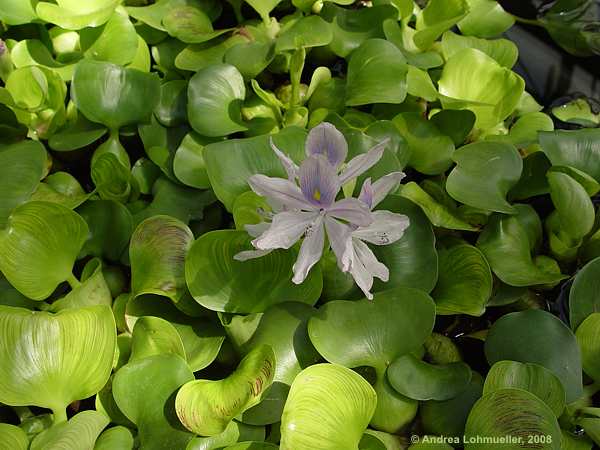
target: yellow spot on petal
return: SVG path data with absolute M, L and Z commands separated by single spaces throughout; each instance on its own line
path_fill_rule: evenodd
M 314 191 L 313 198 L 318 201 L 320 201 L 321 197 L 321 194 L 319 190 L 318 189 Z

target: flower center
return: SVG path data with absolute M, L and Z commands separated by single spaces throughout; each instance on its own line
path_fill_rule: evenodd
M 313 198 L 317 201 L 320 201 L 321 199 L 321 193 L 319 189 L 316 189 L 313 194 Z

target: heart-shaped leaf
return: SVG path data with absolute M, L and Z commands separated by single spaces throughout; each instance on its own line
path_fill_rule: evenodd
M 436 304 L 436 314 L 466 314 L 480 317 L 485 311 L 485 307 L 492 294 L 492 277 L 489 265 L 482 253 L 475 247 L 466 244 L 462 244 L 439 250 L 439 273 L 438 282 L 434 290 L 431 294 Z
M 166 450 L 176 448 L 184 448 L 193 436 L 180 425 L 175 412 L 175 395 L 180 387 L 194 378 L 192 372 L 182 358 L 173 354 L 161 354 L 137 360 L 127 364 L 117 371 L 113 381 L 113 395 L 118 406 L 123 412 L 138 428 L 138 437 L 142 447 L 152 450 Z
M 485 129 L 493 127 L 506 118 L 516 108 L 524 89 L 524 82 L 522 78 L 513 72 L 497 63 L 494 59 L 479 50 L 471 48 L 466 48 L 456 53 L 447 61 L 438 84 L 444 108 L 453 109 L 470 109 L 477 117 L 475 127 Z
M 593 313 L 588 316 L 578 327 L 576 331 L 576 335 L 579 346 L 581 350 L 583 368 L 586 373 L 595 380 L 600 378 L 600 364 L 599 360 L 600 350 L 600 335 L 599 331 L 600 317 L 600 313 Z
M 230 422 L 224 431 L 220 434 L 208 437 L 197 437 L 191 440 L 185 450 L 211 450 L 234 444 L 237 442 L 254 441 L 263 441 L 265 437 L 265 431 L 264 427 L 253 426 L 234 421 Z
M 227 64 L 217 64 L 200 70 L 190 79 L 188 87 L 188 107 L 187 111 L 190 124 L 195 131 L 204 136 L 223 136 L 248 129 L 242 124 L 241 111 L 241 104 L 246 95 L 243 77 L 234 66 Z
M 78 30 L 87 27 L 97 27 L 107 22 L 115 9 L 119 5 L 119 0 L 91 0 L 87 2 L 79 2 L 71 0 L 58 0 L 57 3 L 43 2 L 37 3 L 36 9 L 36 13 L 39 18 L 47 22 L 56 24 L 63 28 L 71 30 Z
M 176 302 L 187 292 L 185 281 L 184 267 L 186 255 L 193 241 L 193 234 L 185 224 L 174 218 L 167 216 L 155 216 L 145 220 L 138 225 L 131 238 L 129 249 L 129 256 L 131 264 L 132 276 L 131 288 L 134 295 L 150 294 L 163 295 Z
M 485 353 L 490 364 L 503 360 L 510 360 L 525 363 L 533 363 L 541 365 L 556 375 L 562 383 L 566 393 L 566 402 L 572 402 L 582 395 L 582 367 L 580 351 L 575 336 L 570 329 L 557 318 L 548 312 L 533 309 L 520 312 L 506 314 L 496 321 L 489 331 L 485 344 Z M 526 347 L 522 344 L 527 341 Z M 530 326 L 535 322 L 535 327 Z
M 373 103 L 402 103 L 406 97 L 407 88 L 405 77 L 408 69 L 404 57 L 398 48 L 391 43 L 383 39 L 370 39 L 365 41 L 353 52 L 349 62 L 346 89 L 346 105 L 355 106 Z
M 206 308 L 217 311 L 244 313 L 261 312 L 271 305 L 285 301 L 297 301 L 313 305 L 319 297 L 322 287 L 322 277 L 320 269 L 312 270 L 306 280 L 300 285 L 292 284 L 292 267 L 296 258 L 296 252 L 292 250 L 288 251 L 277 250 L 261 258 L 242 262 L 234 260 L 234 255 L 248 249 L 250 238 L 245 231 L 221 230 L 204 234 L 192 244 L 186 260 L 185 271 L 186 279 L 190 292 L 196 301 Z M 256 273 L 265 274 L 257 280 Z
M 534 395 L 524 390 L 511 388 L 509 389 L 500 389 L 484 396 L 474 405 L 467 422 L 465 433 L 465 450 L 495 450 L 499 448 L 498 443 L 478 443 L 477 437 L 485 436 L 489 438 L 504 439 L 500 444 L 500 448 L 507 450 L 515 450 L 522 449 L 524 445 L 535 445 L 535 449 L 560 450 L 561 432 L 556 417 L 550 408 Z
M 520 179 L 522 168 L 522 160 L 516 148 L 512 145 L 496 142 L 480 142 L 464 146 L 454 152 L 453 158 L 457 165 L 448 176 L 446 187 L 448 192 L 454 199 L 472 207 L 511 214 L 516 213 L 515 209 L 506 201 L 506 194 Z
M 96 306 L 78 309 L 68 309 L 55 314 L 44 312 L 33 312 L 27 309 L 0 306 L 0 328 L 7 337 L 0 343 L 0 351 L 3 363 L 0 369 L 0 402 L 11 405 L 34 405 L 52 409 L 58 422 L 66 419 L 66 406 L 76 400 L 83 399 L 95 394 L 104 386 L 110 374 L 116 345 L 116 334 L 114 320 L 111 310 L 106 306 Z
M 551 132 L 543 131 L 539 133 L 539 141 L 542 149 L 553 165 L 569 166 L 582 171 L 592 176 L 596 181 L 600 181 L 600 129 L 583 129 L 581 130 L 571 131 L 559 130 Z
M 309 15 L 298 20 L 291 26 L 282 31 L 277 37 L 276 46 L 277 53 L 302 48 L 318 47 L 327 45 L 333 40 L 333 34 L 331 25 L 319 16 L 313 15 Z
M 74 73 L 71 88 L 71 96 L 78 109 L 91 121 L 103 124 L 110 129 L 115 130 L 126 125 L 148 121 L 155 106 L 159 102 L 160 84 L 157 76 L 134 69 L 123 68 L 114 64 L 84 59 L 78 63 Z
M 0 233 L 0 268 L 6 277 L 20 292 L 35 300 L 42 300 L 48 297 L 59 284 L 72 277 L 73 264 L 82 247 L 88 232 L 87 224 L 79 215 L 64 206 L 54 203 L 32 201 L 17 207 L 10 216 L 6 227 Z
M 288 450 L 307 448 L 318 450 L 337 450 L 341 449 L 358 450 L 358 446 L 364 432 L 375 410 L 377 399 L 376 393 L 366 380 L 355 372 L 337 364 L 316 364 L 305 369 L 294 379 L 282 417 L 280 450 Z
M 417 358 L 411 354 L 407 354 L 393 361 L 388 368 L 386 373 L 391 386 L 400 393 L 416 400 L 446 400 L 454 397 L 466 389 L 471 379 L 472 374 L 469 366 L 461 362 L 456 362 L 438 365 L 430 364 Z
M 29 446 L 29 440 L 27 435 L 23 429 L 14 425 L 5 423 L 0 423 L 0 446 L 7 449 L 18 450 L 28 450 Z
M 175 354 L 186 360 L 186 355 L 184 346 L 180 336 L 174 326 L 162 318 L 149 316 L 145 316 L 138 319 L 133 328 L 131 343 L 131 354 L 129 360 L 130 362 L 155 355 L 166 354 Z
M 94 446 L 94 450 L 130 450 L 134 448 L 134 439 L 130 430 L 123 426 L 115 426 L 104 431 L 98 438 Z
M 212 436 L 222 433 L 233 418 L 261 401 L 262 394 L 272 384 L 275 368 L 275 356 L 271 347 L 267 345 L 261 345 L 249 352 L 247 356 L 242 359 L 235 372 L 225 379 L 217 381 L 205 380 L 197 380 L 186 383 L 178 392 L 176 400 L 177 415 L 186 428 L 195 433 L 204 436 Z
M 590 314 L 600 311 L 600 298 L 597 294 L 600 288 L 600 258 L 596 258 L 588 263 L 577 272 L 570 290 L 569 297 L 569 312 L 571 328 L 575 331 Z
M 502 66 L 510 69 L 514 66 L 518 58 L 518 48 L 512 41 L 505 39 L 494 39 L 496 40 L 481 39 L 471 36 L 462 36 L 447 30 L 442 37 L 442 48 L 445 59 L 447 60 L 464 48 L 474 48 L 483 52 L 498 62 Z
M 515 17 L 505 11 L 502 7 L 501 3 L 494 0 L 466 0 L 469 7 L 469 14 L 457 24 L 462 34 L 468 36 L 476 36 L 482 38 L 492 38 L 498 36 L 513 26 L 515 22 Z
M 430 47 L 437 38 L 445 31 L 451 28 L 466 15 L 469 10 L 468 4 L 466 0 L 453 0 L 449 1 L 439 0 L 432 0 L 427 3 L 425 8 L 417 14 L 416 28 L 417 32 L 414 35 L 413 39 L 416 46 L 424 50 Z
M 566 404 L 565 392 L 561 382 L 552 372 L 540 365 L 528 363 L 524 364 L 516 361 L 499 361 L 491 367 L 486 378 L 483 391 L 484 395 L 506 388 L 513 388 L 526 390 L 535 395 L 547 405 L 554 413 L 558 418 L 561 414 Z

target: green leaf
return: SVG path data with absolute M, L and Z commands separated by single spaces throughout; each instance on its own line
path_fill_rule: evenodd
M 263 257 L 243 262 L 233 260 L 234 255 L 249 248 L 250 237 L 245 232 L 229 230 L 219 230 L 204 234 L 192 244 L 186 260 L 185 275 L 190 292 L 196 301 L 206 308 L 217 311 L 243 313 L 262 312 L 272 305 L 286 301 L 297 301 L 313 305 L 319 297 L 322 287 L 322 276 L 319 268 L 314 268 L 304 282 L 299 285 L 292 283 L 292 270 L 297 254 L 294 250 L 277 250 Z M 264 274 L 259 278 L 255 277 L 257 273 Z
M 481 38 L 494 38 L 513 26 L 515 19 L 512 15 L 506 12 L 496 0 L 466 0 L 469 7 L 469 14 L 457 24 L 463 35 L 472 36 L 477 36 Z
M 129 253 L 132 275 L 131 288 L 134 295 L 149 294 L 163 295 L 176 302 L 187 292 L 184 269 L 186 255 L 193 241 L 193 235 L 190 229 L 183 223 L 175 218 L 167 216 L 155 216 L 145 220 L 138 225 L 131 238 Z
M 201 135 L 210 136 L 222 136 L 248 129 L 242 124 L 241 111 L 241 104 L 245 97 L 245 87 L 243 78 L 239 71 L 234 66 L 227 64 L 217 64 L 200 70 L 190 79 L 188 90 L 188 118 L 193 129 Z
M 104 431 L 98 438 L 94 446 L 94 450 L 132 450 L 134 447 L 134 440 L 131 431 L 127 428 L 123 426 L 115 426 Z
M 599 361 L 600 351 L 600 335 L 599 331 L 600 317 L 600 313 L 591 313 L 577 328 L 576 335 L 579 346 L 581 350 L 583 371 L 595 380 L 600 379 L 600 365 Z
M 71 96 L 78 109 L 91 121 L 103 124 L 110 129 L 115 130 L 129 124 L 148 121 L 155 106 L 159 102 L 160 88 L 158 77 L 154 74 L 145 73 L 135 69 L 124 68 L 113 64 L 85 59 L 78 63 L 74 73 L 71 88 Z
M 409 146 L 410 150 L 410 154 L 409 165 L 424 174 L 431 175 L 436 175 L 446 171 L 452 164 L 452 155 L 454 151 L 454 145 L 452 139 L 441 132 L 433 122 L 426 119 L 419 113 L 411 112 L 399 114 L 392 120 Z
M 547 312 L 540 310 L 528 310 L 524 311 L 506 314 L 496 321 L 488 333 L 485 345 L 485 352 L 489 363 L 493 364 L 498 361 L 505 360 L 539 364 L 554 373 L 561 381 L 565 390 L 567 403 L 574 401 L 582 395 L 582 388 L 581 357 L 575 336 L 559 319 Z M 535 327 L 530 326 L 535 322 Z
M 529 146 L 538 142 L 538 133 L 541 131 L 551 131 L 555 128 L 552 119 L 546 114 L 539 112 L 523 114 L 511 127 L 508 138 L 511 143 L 521 148 Z
M 496 40 L 482 39 L 471 36 L 462 36 L 451 31 L 448 31 L 443 34 L 441 43 L 444 57 L 447 60 L 465 48 L 473 48 L 481 51 L 497 61 L 500 65 L 509 69 L 513 67 L 517 61 L 518 57 L 518 48 L 512 41 L 505 39 L 494 39 Z
M 509 389 L 500 389 L 483 396 L 474 406 L 467 422 L 465 433 L 467 441 L 464 450 L 495 450 L 499 448 L 507 450 L 516 450 L 533 445 L 537 448 L 556 450 L 560 449 L 561 433 L 557 420 L 550 408 L 534 395 L 524 390 L 511 388 Z M 476 443 L 477 436 L 484 436 L 497 439 L 502 438 L 509 441 L 500 444 L 494 443 Z M 536 438 L 539 442 L 533 443 Z
M 29 140 L 9 145 L 0 147 L 0 227 L 6 226 L 9 215 L 13 209 L 30 198 L 45 173 L 47 155 L 45 149 L 39 142 Z
M 67 422 L 62 422 L 54 425 L 50 428 L 41 432 L 32 440 L 30 450 L 62 449 L 68 450 L 85 449 L 92 449 L 98 437 L 102 431 L 108 424 L 109 420 L 103 413 L 92 410 L 87 410 L 79 413 L 74 416 Z
M 42 300 L 48 297 L 58 285 L 71 277 L 73 264 L 85 241 L 88 231 L 87 224 L 78 214 L 63 206 L 54 203 L 40 202 L 28 202 L 16 208 L 8 219 L 7 226 L 0 233 L 0 268 L 8 280 L 23 294 L 35 300 Z
M 298 20 L 291 26 L 282 31 L 277 37 L 276 44 L 276 53 L 293 50 L 300 48 L 318 47 L 327 45 L 332 41 L 333 37 L 332 26 L 320 17 L 315 15 L 309 15 Z
M 255 348 L 244 357 L 235 371 L 228 377 L 219 381 L 205 380 L 196 380 L 186 383 L 179 391 L 176 398 L 176 408 L 179 419 L 186 428 L 195 433 L 204 436 L 212 436 L 222 433 L 233 418 L 260 402 L 263 392 L 272 384 L 275 368 L 275 356 L 271 347 L 267 345 L 262 345 Z
M 186 43 L 199 43 L 207 41 L 229 31 L 226 29 L 215 31 L 214 30 L 210 19 L 203 10 L 195 6 L 186 4 L 170 8 L 162 19 L 162 24 L 165 29 L 170 35 L 179 40 Z
M 539 151 L 527 155 L 523 160 L 523 168 L 521 177 L 519 181 L 509 192 L 508 197 L 512 200 L 520 200 L 525 199 L 539 195 L 548 194 L 549 188 L 546 176 L 547 171 L 551 168 L 551 164 L 543 152 Z
M 594 224 L 595 216 L 594 206 L 584 187 L 577 181 L 567 174 L 560 172 L 549 171 L 546 176 L 550 187 L 550 196 L 555 207 L 559 223 L 559 233 L 565 233 L 571 238 L 575 240 L 580 240 L 591 231 Z
M 417 32 L 414 35 L 413 39 L 416 46 L 423 50 L 427 50 L 440 35 L 444 32 L 452 27 L 468 13 L 469 9 L 466 0 L 430 0 L 422 11 L 417 14 L 416 27 Z
M 150 450 L 170 450 L 174 448 L 184 448 L 193 436 L 180 425 L 175 412 L 175 396 L 178 389 L 186 383 L 194 379 L 192 371 L 181 357 L 173 354 L 160 354 L 130 362 L 117 371 L 113 381 L 113 395 L 118 406 L 123 412 L 138 428 L 138 436 L 141 446 Z
M 593 128 L 600 125 L 600 114 L 593 113 L 589 102 L 584 98 L 579 98 L 552 108 L 552 114 L 561 121 L 578 125 L 585 127 Z
M 600 287 L 600 257 L 589 262 L 578 271 L 575 277 L 569 293 L 569 308 L 570 324 L 572 329 L 576 330 L 587 317 L 593 313 L 600 311 L 600 298 L 597 294 Z
M 191 440 L 185 450 L 211 450 L 234 444 L 240 442 L 255 440 L 256 441 L 263 441 L 265 437 L 265 432 L 264 427 L 257 427 L 234 421 L 230 422 L 224 431 L 218 435 L 207 437 L 197 437 Z
M 598 181 L 600 181 L 600 129 L 583 129 L 581 130 L 571 131 L 559 130 L 551 132 L 543 131 L 539 133 L 539 142 L 544 152 L 553 165 L 569 166 L 584 172 L 588 174 Z
M 232 139 L 207 145 L 204 149 L 203 154 L 211 185 L 216 195 L 230 212 L 233 208 L 233 204 L 237 196 L 250 189 L 247 183 L 248 178 L 252 175 L 260 173 L 268 176 L 285 177 L 285 172 L 279 160 L 270 147 L 268 136 L 258 136 L 253 138 L 241 139 Z M 305 154 L 304 143 L 306 136 L 306 132 L 298 127 L 288 127 L 272 137 L 275 145 L 297 162 L 303 159 Z
M 522 170 L 522 159 L 516 148 L 509 144 L 494 142 L 479 142 L 464 146 L 454 152 L 453 158 L 457 165 L 448 176 L 446 187 L 449 194 L 457 201 L 476 208 L 510 214 L 515 214 L 516 210 L 506 200 L 507 192 L 519 181 Z
M 416 289 L 404 288 L 397 288 L 375 294 L 373 301 L 366 300 L 352 301 L 334 301 L 326 303 L 309 322 L 309 335 L 314 346 L 327 361 L 351 368 L 368 366 L 375 369 L 377 379 L 374 387 L 379 400 L 371 423 L 376 428 L 394 432 L 411 421 L 416 411 L 416 404 L 395 393 L 388 385 L 385 376 L 385 371 L 390 362 L 403 355 L 416 350 L 421 346 L 433 328 L 435 311 L 433 302 L 428 295 Z
M 175 56 L 175 65 L 178 69 L 196 71 L 222 63 L 224 56 L 228 49 L 238 44 L 250 42 L 249 38 L 245 37 L 240 34 L 235 34 L 228 38 L 218 38 L 207 43 L 190 45 L 186 47 Z
M 161 86 L 161 93 L 159 102 L 156 107 L 154 114 L 161 125 L 168 127 L 183 125 L 187 122 L 187 82 L 184 80 L 173 80 L 165 82 Z
M 420 207 L 430 221 L 434 226 L 449 229 L 471 231 L 476 231 L 477 229 L 456 215 L 456 211 L 449 209 L 446 205 L 439 203 L 415 182 L 410 182 L 403 185 L 400 194 L 402 197 L 406 198 Z
M 345 58 L 365 41 L 374 38 L 384 38 L 383 27 L 383 23 L 386 19 L 397 18 L 398 14 L 398 10 L 391 5 L 376 5 L 368 8 L 348 9 L 340 7 L 329 2 L 325 2 L 320 14 L 326 21 L 332 24 L 333 36 L 333 40 L 328 46 L 336 55 Z
M 129 242 L 133 229 L 133 219 L 128 209 L 121 203 L 111 200 L 94 200 L 87 202 L 77 209 L 78 214 L 85 220 L 88 225 L 88 235 L 81 252 L 79 256 L 85 256 L 90 255 L 105 258 L 112 261 L 119 261 Z
M 189 186 L 200 189 L 207 189 L 211 187 L 203 154 L 205 146 L 213 141 L 202 137 L 193 132 L 187 134 L 182 141 L 175 154 L 173 161 L 173 171 L 178 180 Z
M 552 410 L 556 417 L 560 416 L 565 406 L 566 401 L 565 392 L 561 382 L 552 372 L 540 365 L 528 363 L 523 364 L 515 361 L 499 361 L 491 367 L 486 378 L 483 391 L 484 395 L 503 389 L 508 388 L 523 389 L 535 395 L 547 405 Z
M 269 23 L 269 15 L 272 10 L 282 1 L 280 0 L 245 0 L 261 17 L 265 22 Z
M 0 12 L 0 20 L 1 20 L 8 25 L 16 25 L 25 24 L 37 19 L 37 15 L 35 11 L 35 6 L 38 1 L 28 1 L 24 2 L 20 0 L 8 0 L 4 2 L 2 10 Z
M 294 380 L 282 416 L 280 450 L 293 450 L 303 448 L 318 450 L 337 450 L 341 449 L 358 450 L 358 445 L 376 407 L 377 397 L 375 392 L 368 382 L 355 372 L 342 366 L 334 364 L 317 364 L 304 369 Z
M 110 376 L 116 343 L 116 335 L 114 319 L 111 310 L 106 306 L 96 306 L 78 309 L 68 309 L 55 314 L 44 312 L 33 312 L 27 309 L 0 306 L 0 328 L 6 336 L 0 344 L 0 353 L 3 363 L 0 369 L 0 402 L 16 406 L 33 405 L 53 409 L 57 423 L 66 419 L 65 407 L 72 402 L 89 397 L 97 393 L 104 385 Z
M 131 63 L 136 55 L 138 47 L 138 36 L 134 27 L 127 14 L 123 9 L 119 7 L 104 26 L 97 28 L 86 28 L 80 32 L 81 45 L 84 57 L 100 61 L 105 61 L 120 65 L 125 65 Z
M 406 199 L 396 196 L 388 196 L 378 207 L 386 210 L 407 215 L 410 221 L 410 225 L 401 239 L 390 245 L 377 247 L 374 251 L 378 259 L 390 269 L 390 279 L 386 283 L 375 281 L 375 291 L 391 289 L 402 286 L 420 289 L 426 292 L 431 292 L 437 282 L 438 274 L 437 265 L 438 257 L 435 248 L 435 237 L 430 223 L 418 206 Z
M 438 315 L 453 314 L 466 314 L 474 316 L 481 316 L 485 311 L 486 305 L 492 294 L 492 275 L 488 263 L 483 255 L 476 247 L 465 244 L 461 244 L 439 251 L 439 273 L 438 282 L 434 290 L 431 294 L 436 304 L 436 311 Z
M 78 30 L 87 27 L 97 27 L 107 22 L 115 9 L 119 5 L 119 0 L 92 0 L 84 2 L 80 2 L 72 0 L 57 0 L 57 3 L 41 2 L 37 3 L 36 10 L 37 16 L 44 21 L 58 25 L 63 28 L 71 30 Z
M 419 97 L 432 102 L 438 98 L 438 94 L 436 88 L 435 88 L 429 75 L 426 71 L 410 65 L 408 66 L 407 81 L 407 90 L 410 95 L 417 97 Z
M 405 77 L 408 69 L 404 57 L 398 48 L 391 43 L 383 39 L 370 39 L 365 41 L 353 52 L 348 65 L 348 70 L 346 92 L 346 106 L 356 106 L 374 103 L 389 103 L 398 104 L 403 102 L 406 97 L 407 89 Z
M 507 68 L 500 65 L 495 60 L 479 50 L 470 48 L 466 48 L 454 54 L 447 62 L 443 69 L 441 78 L 438 83 L 444 109 L 470 109 L 477 117 L 475 127 L 483 129 L 491 128 L 508 117 L 516 108 L 524 90 L 524 82 L 522 78 Z
M 471 132 L 475 123 L 476 117 L 470 110 L 441 110 L 430 117 L 430 121 L 444 134 L 450 137 L 456 146 L 463 144 Z
M 55 172 L 47 177 L 42 183 L 38 184 L 36 191 L 32 195 L 31 200 L 51 202 L 60 204 L 70 209 L 74 209 L 87 200 L 92 195 L 85 192 L 79 183 L 77 179 L 67 172 Z
M 132 331 L 138 319 L 144 316 L 152 316 L 161 318 L 169 322 L 177 330 L 184 346 L 188 366 L 194 371 L 198 371 L 208 366 L 214 361 L 225 338 L 223 328 L 203 317 L 193 317 L 178 310 L 172 302 L 164 297 L 149 295 L 143 295 L 129 299 L 125 306 L 124 317 L 128 331 Z M 180 308 L 185 302 L 185 297 L 177 304 Z
M 387 377 L 392 387 L 401 394 L 416 400 L 446 400 L 454 397 L 466 389 L 471 379 L 471 370 L 467 364 L 460 362 L 436 365 L 424 362 L 410 353 L 394 360 L 387 369 Z
M 101 198 L 105 200 L 110 200 L 123 202 L 127 200 L 131 192 L 129 164 L 125 164 L 120 160 L 118 154 L 128 155 L 115 137 L 111 137 L 104 143 L 108 146 L 100 146 L 94 156 L 91 169 L 91 177 Z M 128 156 L 126 162 L 128 163 Z
M 16 68 L 26 67 L 32 65 L 38 65 L 54 71 L 59 75 L 63 81 L 70 81 L 75 67 L 75 63 L 62 63 L 55 60 L 52 54 L 42 41 L 35 39 L 25 39 L 16 43 L 11 50 L 11 58 Z
M 186 356 L 185 349 L 180 336 L 174 326 L 167 321 L 159 317 L 145 316 L 138 319 L 135 323 L 132 333 L 130 362 L 143 359 L 151 356 L 163 354 L 174 354 L 179 356 L 185 360 Z
M 18 450 L 28 450 L 29 446 L 29 440 L 27 435 L 23 429 L 14 425 L 9 424 L 5 423 L 0 423 L 0 446 L 7 449 Z
M 224 57 L 223 62 L 235 66 L 246 80 L 253 79 L 266 69 L 266 68 L 273 60 L 275 56 L 275 44 L 271 41 L 265 42 L 257 42 L 239 43 L 226 50 Z

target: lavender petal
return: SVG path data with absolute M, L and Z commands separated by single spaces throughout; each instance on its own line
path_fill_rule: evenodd
M 252 250 L 242 251 L 234 255 L 234 259 L 238 261 L 245 261 L 265 256 L 273 251 L 273 249 L 270 249 L 266 250 Z
M 298 176 L 299 168 L 297 164 L 288 156 L 278 148 L 277 148 L 271 136 L 269 142 L 272 149 L 276 155 L 279 159 L 286 172 L 288 176 L 288 180 L 294 182 Z
M 273 218 L 273 221 L 269 229 L 260 236 L 252 241 L 253 246 L 260 250 L 275 249 L 279 248 L 288 249 L 298 241 L 319 214 L 318 212 L 297 212 L 287 211 L 276 214 Z
M 305 148 L 307 156 L 323 155 L 336 170 L 345 161 L 348 151 L 348 145 L 342 133 L 332 124 L 325 122 L 313 128 L 309 133 L 306 141 Z
M 386 147 L 389 142 L 389 138 L 387 138 L 379 143 L 365 153 L 357 156 L 350 160 L 345 168 L 340 175 L 340 184 L 344 184 L 353 179 L 356 178 L 375 165 L 381 158 Z
M 294 275 L 292 281 L 296 284 L 301 284 L 306 278 L 312 267 L 321 259 L 324 243 L 324 235 L 323 216 L 319 215 L 311 225 L 308 231 L 307 229 L 306 235 L 302 244 L 300 250 L 297 260 L 293 266 Z
M 372 276 L 380 279 L 386 283 L 389 279 L 389 270 L 383 263 L 379 262 L 370 248 L 363 242 L 357 239 L 354 239 L 353 243 L 356 256 L 360 259 L 361 263 Z
M 358 239 L 377 245 L 388 245 L 398 240 L 403 236 L 404 232 L 408 227 L 410 222 L 407 216 L 400 214 L 393 213 L 389 211 L 381 210 L 383 211 L 376 211 L 372 213 L 373 222 L 368 227 L 360 227 L 353 232 L 353 236 Z
M 311 202 L 316 207 L 321 208 L 325 208 L 331 205 L 334 201 L 340 187 L 336 171 L 323 156 L 309 156 L 303 161 L 300 167 L 299 174 L 300 188 L 306 200 Z
M 372 184 L 372 201 L 371 208 L 373 208 L 379 204 L 389 193 L 398 188 L 401 181 L 406 175 L 402 172 L 392 172 L 380 178 Z
M 373 221 L 372 214 L 369 207 L 363 202 L 355 198 L 347 198 L 338 201 L 326 209 L 327 214 L 333 217 L 347 221 L 355 225 L 365 227 L 370 225 Z
M 342 272 L 347 272 L 350 267 L 352 252 L 352 241 L 351 234 L 352 230 L 349 226 L 342 223 L 331 217 L 325 216 L 325 226 L 328 238 L 332 249 L 337 259 L 338 266 Z
M 254 192 L 262 196 L 266 197 L 269 202 L 273 206 L 279 208 L 284 207 L 288 209 L 296 209 L 315 210 L 314 206 L 306 200 L 302 192 L 297 185 L 285 179 L 269 177 L 261 174 L 250 176 L 248 183 Z

